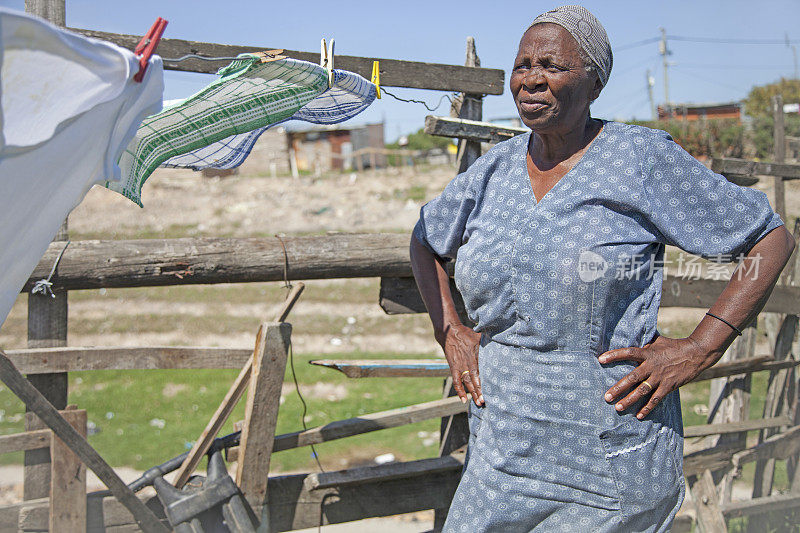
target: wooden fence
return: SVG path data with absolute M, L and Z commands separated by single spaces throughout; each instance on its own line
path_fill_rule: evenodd
M 266 505 L 274 532 L 431 509 L 436 510 L 435 529 L 441 527 L 460 476 L 468 433 L 464 405 L 455 397 L 444 361 L 316 361 L 353 378 L 437 376 L 445 378 L 442 400 L 365 415 L 290 434 L 274 435 L 274 411 L 254 413 L 257 405 L 278 404 L 274 383 L 281 360 L 285 363 L 286 325 L 263 324 L 253 350 L 187 347 L 95 348 L 65 347 L 68 291 L 98 288 L 200 284 L 283 280 L 286 263 L 289 280 L 381 277 L 380 305 L 390 314 L 424 311 L 410 272 L 407 235 L 371 234 L 284 238 L 285 250 L 279 239 L 186 239 L 73 242 L 63 255 L 54 279 L 56 299 L 29 294 L 29 349 L 7 352 L 13 362 L 57 409 L 66 409 L 68 371 L 110 369 L 239 368 L 251 363 L 263 376 L 251 381 L 247 413 L 251 441 L 239 451 L 240 461 L 260 475 L 249 478 L 240 468 L 236 478 L 257 513 Z M 724 530 L 726 518 L 784 512 L 800 505 L 800 427 L 798 423 L 795 336 L 800 310 L 797 253 L 764 308 L 771 350 L 765 354 L 754 353 L 755 323 L 729 349 L 724 359 L 696 379 L 714 381 L 708 425 L 686 427 L 685 470 L 694 502 L 679 517 L 676 529 L 687 529 L 694 519 L 706 531 Z M 473 43 L 469 44 L 465 67 L 381 59 L 383 85 L 463 92 L 448 118 L 428 118 L 426 131 L 460 138 L 458 165 L 462 171 L 480 155 L 480 142 L 495 142 L 522 132 L 481 123 L 482 95 L 503 93 L 503 75 L 501 70 L 481 69 Z M 271 453 L 434 418 L 442 419 L 439 456 L 422 460 L 327 472 L 266 477 Z M 0 530 L 72 531 L 82 518 L 64 514 L 79 509 L 80 482 L 64 492 L 69 498 L 52 497 L 61 485 L 56 439 L 30 414 L 23 434 L 0 437 L 0 450 L 26 450 L 24 502 L 0 508 Z M 84 524 L 88 531 L 136 529 L 132 513 L 105 492 L 85 495 Z M 662 306 L 709 308 L 724 288 L 724 281 L 674 279 L 663 285 Z M 158 52 L 174 57 L 189 53 L 211 56 L 229 56 L 266 47 L 248 47 L 163 39 Z M 784 218 L 783 180 L 799 178 L 797 166 L 761 166 L 724 160 L 720 165 L 742 164 L 735 179 L 756 180 L 763 175 L 773 176 L 781 198 L 776 204 Z M 769 372 L 768 401 L 761 419 L 747 420 L 750 378 L 754 372 Z M 753 461 L 758 466 L 752 500 L 732 500 L 731 487 L 742 466 Z M 30 0 L 30 9 L 64 25 L 64 0 Z M 66 226 L 58 242 L 53 243 L 26 285 L 25 290 L 48 273 L 66 238 Z M 772 494 L 775 460 L 787 461 L 792 493 Z M 373 58 L 337 57 L 337 65 L 369 76 Z M 196 72 L 213 72 L 220 65 L 202 61 L 186 61 L 165 67 Z M 80 30 L 132 49 L 139 37 Z M 316 61 L 316 54 L 286 51 L 287 56 Z M 147 506 L 163 519 L 161 505 L 150 501 Z M 757 432 L 757 442 L 748 442 L 746 435 Z M 250 458 L 258 446 L 267 452 Z M 254 400 L 275 397 L 272 403 Z M 278 364 L 270 372 L 269 360 Z

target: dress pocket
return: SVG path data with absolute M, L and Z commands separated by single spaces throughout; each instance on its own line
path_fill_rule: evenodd
M 644 518 L 652 523 L 658 523 L 673 512 L 682 499 L 682 481 L 681 468 L 676 462 L 676 449 L 681 446 L 680 435 L 670 423 L 671 416 L 663 410 L 663 404 L 651 414 L 655 418 L 640 421 L 629 415 L 618 425 L 601 433 L 600 437 L 608 464 L 619 493 L 622 521 L 630 527 L 635 523 Z M 666 415 L 665 423 L 659 422 L 659 414 Z

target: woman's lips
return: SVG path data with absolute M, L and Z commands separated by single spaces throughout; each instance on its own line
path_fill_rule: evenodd
M 520 103 L 520 107 L 524 112 L 529 113 L 537 112 L 543 109 L 549 105 L 542 102 L 528 102 L 522 101 Z

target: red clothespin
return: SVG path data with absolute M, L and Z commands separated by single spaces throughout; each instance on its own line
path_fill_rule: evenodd
M 145 73 L 149 60 L 159 43 L 162 35 L 168 23 L 167 20 L 158 17 L 156 21 L 134 50 L 135 55 L 140 56 L 139 63 L 140 69 L 134 76 L 134 81 L 141 82 Z

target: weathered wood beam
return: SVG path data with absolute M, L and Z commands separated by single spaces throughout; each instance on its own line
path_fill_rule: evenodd
M 407 478 L 457 470 L 464 466 L 464 454 L 453 454 L 440 457 L 404 462 L 355 468 L 331 472 L 313 473 L 308 475 L 305 481 L 305 486 L 310 490 L 314 490 L 363 484 L 377 481 L 381 482 L 401 478 Z
M 530 131 L 526 128 L 520 128 L 503 126 L 486 122 L 428 115 L 425 120 L 425 133 L 432 135 L 455 138 L 477 142 L 497 143 Z
M 760 162 L 748 160 L 732 158 L 712 158 L 711 170 L 724 175 L 731 181 L 737 182 L 730 178 L 748 178 L 757 182 L 759 176 L 774 176 L 781 177 L 785 180 L 791 180 L 800 179 L 800 164 L 794 163 L 782 163 Z
M 186 369 L 217 369 L 240 368 L 252 354 L 252 349 L 239 349 L 200 347 L 63 347 L 58 348 L 9 350 L 5 353 L 22 373 L 32 374 L 94 370 Z
M 710 308 L 727 285 L 727 281 L 720 280 L 671 278 L 663 281 L 661 307 L 689 307 Z M 387 314 L 425 313 L 426 310 L 413 278 L 384 276 L 381 280 L 380 305 Z M 800 287 L 776 286 L 762 311 L 795 314 L 800 314 Z M 463 301 L 459 299 L 456 303 L 459 312 L 463 314 Z
M 449 368 L 447 362 L 442 359 L 416 360 L 394 360 L 313 360 L 309 363 L 339 371 L 351 378 L 384 377 L 445 377 L 449 375 Z M 759 356 L 731 362 L 719 363 L 698 375 L 693 381 L 699 381 L 761 371 L 782 369 L 800 365 L 800 361 L 791 360 L 779 361 L 773 361 L 770 356 Z
M 69 290 L 99 288 L 275 281 L 284 280 L 284 265 L 287 259 L 289 280 L 392 276 L 411 276 L 411 270 L 408 251 L 410 239 L 409 234 L 335 234 L 319 236 L 283 237 L 287 256 L 278 238 L 193 238 L 108 241 L 73 241 L 63 256 L 53 280 L 58 287 Z M 22 290 L 29 291 L 37 280 L 47 277 L 58 254 L 64 246 L 51 244 Z
M 337 68 L 357 73 L 366 78 L 371 78 L 373 60 L 380 61 L 381 86 L 411 88 L 499 95 L 505 90 L 504 71 L 500 69 L 478 68 L 462 66 L 354 56 L 336 55 L 335 64 Z M 270 50 L 276 47 L 231 45 L 164 38 L 159 43 L 158 54 L 166 58 L 178 58 L 188 54 L 193 54 L 208 57 L 234 57 L 239 54 Z M 201 73 L 215 73 L 230 60 L 216 61 L 188 59 L 180 62 L 164 62 L 165 69 Z M 69 28 L 86 36 L 108 41 L 133 51 L 142 36 L 137 36 L 82 29 Z M 281 55 L 296 59 L 319 64 L 319 52 L 305 52 L 285 49 Z
M 773 436 L 763 442 L 749 448 L 743 449 L 737 445 L 723 445 L 684 454 L 684 476 L 700 475 L 706 469 L 713 471 L 733 468 L 751 462 L 766 458 L 785 459 L 794 454 L 800 452 L 800 426 L 796 426 L 784 432 Z
M 696 512 L 696 518 L 702 532 L 705 533 L 723 533 L 728 531 L 726 521 L 719 504 L 717 492 L 713 477 L 710 470 L 706 470 L 698 476 L 689 476 L 687 480 L 689 489 Z
M 684 428 L 684 437 L 689 438 L 713 435 L 731 434 L 735 433 L 758 430 L 766 428 L 776 428 L 789 425 L 793 422 L 787 415 L 773 418 L 748 420 L 737 422 L 689 426 Z
M 434 418 L 438 418 L 466 412 L 467 406 L 461 403 L 459 397 L 449 397 L 442 399 L 375 413 L 366 414 L 353 418 L 335 421 L 325 425 L 298 432 L 279 435 L 275 437 L 274 452 L 325 442 L 378 430 L 402 426 Z
M 447 361 L 443 359 L 433 359 L 417 360 L 405 359 L 399 360 L 394 359 L 390 360 L 310 360 L 310 364 L 333 369 L 341 372 L 350 378 L 383 377 L 446 377 L 449 373 L 449 367 Z
M 50 446 L 52 433 L 49 429 L 43 429 L 41 430 L 29 431 L 21 433 L 0 436 L 0 453 L 9 453 L 36 449 L 47 448 Z
M 253 357 L 250 382 L 240 443 L 240 449 L 235 480 L 244 495 L 252 506 L 263 506 L 266 500 L 267 486 L 271 456 L 273 452 L 282 385 L 285 373 L 291 339 L 291 325 L 287 323 L 262 323 Z

